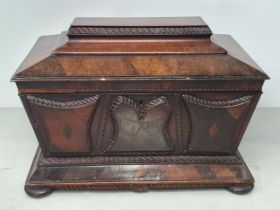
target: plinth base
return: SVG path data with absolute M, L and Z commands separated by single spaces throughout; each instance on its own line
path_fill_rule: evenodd
M 134 164 L 129 161 L 130 158 L 122 157 L 122 164 L 113 163 L 104 165 L 105 162 L 110 162 L 111 159 L 107 157 L 92 157 L 44 158 L 40 149 L 38 149 L 25 184 L 25 191 L 30 195 L 34 197 L 41 197 L 49 194 L 54 190 L 131 190 L 141 192 L 151 190 L 173 189 L 192 188 L 224 188 L 234 193 L 243 194 L 252 190 L 254 185 L 254 180 L 244 161 L 238 153 L 233 156 L 176 156 L 168 159 L 174 161 L 157 161 L 167 157 L 150 157 L 156 160 L 156 163 L 141 163 Z

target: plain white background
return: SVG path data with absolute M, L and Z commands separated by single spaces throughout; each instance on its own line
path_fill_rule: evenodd
M 43 35 L 60 33 L 63 30 L 67 30 L 74 17 L 115 16 L 123 17 L 160 16 L 201 16 L 210 26 L 214 33 L 227 34 L 231 34 L 239 43 L 268 74 L 272 79 L 266 82 L 263 90 L 265 94 L 261 98 L 259 106 L 266 107 L 280 107 L 280 98 L 278 92 L 280 89 L 280 73 L 279 69 L 280 51 L 280 44 L 279 40 L 280 28 L 280 0 L 274 0 L 196 0 L 85 0 L 49 0 L 45 1 L 37 0 L 0 0 L 0 92 L 0 107 L 21 107 L 20 101 L 17 95 L 15 84 L 9 82 L 11 76 L 16 69 L 27 54 L 39 36 Z

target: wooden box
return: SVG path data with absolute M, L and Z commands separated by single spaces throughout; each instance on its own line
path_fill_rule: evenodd
M 67 31 L 60 34 L 40 37 L 33 48 L 12 78 L 16 83 L 20 97 L 36 134 L 39 143 L 39 147 L 26 182 L 25 191 L 32 196 L 43 196 L 57 189 L 128 190 L 142 191 L 162 189 L 220 187 L 238 193 L 248 192 L 253 188 L 254 180 L 237 150 L 243 135 L 261 94 L 264 80 L 269 78 L 229 35 L 213 35 L 209 27 L 198 16 L 185 18 L 76 18 Z

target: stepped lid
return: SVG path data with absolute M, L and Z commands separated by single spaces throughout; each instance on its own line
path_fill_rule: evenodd
M 207 24 L 199 17 L 178 17 L 174 18 L 76 18 L 70 26 L 69 30 L 60 34 L 40 37 L 31 51 L 13 76 L 11 81 L 21 81 L 84 80 L 101 80 L 105 77 L 109 80 L 140 79 L 184 79 L 188 80 L 209 79 L 219 80 L 238 79 L 268 79 L 268 77 L 261 69 L 235 41 L 229 35 L 213 35 Z

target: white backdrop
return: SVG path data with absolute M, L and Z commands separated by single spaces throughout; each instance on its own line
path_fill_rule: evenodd
M 169 16 L 200 16 L 207 22 L 214 33 L 231 34 L 239 43 L 268 74 L 272 79 L 266 82 L 264 89 L 264 94 L 260 101 L 259 106 L 266 107 L 280 107 L 280 101 L 279 93 L 280 89 L 280 72 L 277 68 L 280 57 L 280 9 L 280 0 L 274 0 L 196 0 L 85 0 L 48 0 L 44 1 L 36 0 L 0 0 L 0 107 L 15 107 L 22 106 L 18 98 L 15 84 L 9 82 L 11 76 L 21 62 L 27 54 L 39 36 L 58 33 L 63 30 L 67 30 L 74 17 L 79 17 L 110 16 L 114 17 Z

